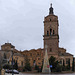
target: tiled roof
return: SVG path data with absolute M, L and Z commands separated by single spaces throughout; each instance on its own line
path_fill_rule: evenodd
M 72 54 L 68 53 L 59 53 L 59 56 L 74 56 Z

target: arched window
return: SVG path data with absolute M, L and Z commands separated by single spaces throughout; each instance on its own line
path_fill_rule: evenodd
M 62 59 L 60 59 L 59 63 L 62 64 Z
M 23 66 L 23 61 L 21 61 L 21 66 Z
M 5 52 L 4 54 L 4 59 L 7 59 Z
M 50 48 L 50 52 L 52 52 L 52 48 Z
M 47 31 L 47 35 L 49 35 L 49 31 Z
M 52 29 L 50 29 L 50 35 L 52 35 Z
M 34 59 L 33 63 L 34 67 L 36 65 L 36 61 Z
M 51 19 L 50 20 L 51 22 Z
M 53 34 L 54 36 L 55 32 L 53 29 Z

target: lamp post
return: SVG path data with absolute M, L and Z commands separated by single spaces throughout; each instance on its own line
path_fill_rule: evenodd
M 13 47 L 11 48 L 12 54 L 12 75 L 14 75 L 13 72 Z

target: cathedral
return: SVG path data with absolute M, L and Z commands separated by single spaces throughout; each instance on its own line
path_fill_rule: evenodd
M 47 45 L 47 50 L 49 59 L 51 56 L 57 57 L 56 58 L 58 61 L 59 59 L 60 64 L 63 64 L 63 59 L 65 63 L 66 66 L 68 62 L 69 59 L 70 61 L 70 65 L 72 68 L 73 55 L 69 53 L 66 52 L 66 49 L 62 48 L 59 47 L 59 38 L 58 29 L 59 25 L 58 20 L 58 15 L 57 17 L 54 13 L 54 11 L 51 3 L 51 7 L 49 9 L 49 15 L 44 18 L 44 37 L 43 35 L 44 39 L 43 38 L 44 42 L 44 50 L 45 50 L 45 45 Z M 44 52 L 45 52 L 45 51 L 44 51 Z
M 38 67 L 42 66 L 45 52 L 45 46 L 47 46 L 48 59 L 49 58 L 52 56 L 54 56 L 60 63 L 61 66 L 63 64 L 63 60 L 66 66 L 68 64 L 68 60 L 70 60 L 70 65 L 72 68 L 73 56 L 73 55 L 69 53 L 66 52 L 66 49 L 62 48 L 59 47 L 59 34 L 58 29 L 59 25 L 58 16 L 57 17 L 54 13 L 54 10 L 52 6 L 52 3 L 49 9 L 49 13 L 48 16 L 45 17 L 43 23 L 44 21 L 44 33 L 43 37 L 44 43 L 44 47 L 42 50 L 41 48 L 37 49 L 38 50 L 33 49 L 29 51 L 30 50 L 20 51 L 14 48 L 16 47 L 14 46 L 10 43 L 6 43 L 3 45 L 1 47 L 0 53 L 4 59 L 9 59 L 9 63 L 10 65 L 12 60 L 11 57 L 11 48 L 13 47 L 14 50 L 13 59 L 18 62 L 18 64 L 19 68 L 23 68 L 25 66 L 25 62 L 27 61 L 25 61 L 26 57 L 27 56 L 29 60 L 30 64 L 32 68 L 36 65 L 40 66 Z

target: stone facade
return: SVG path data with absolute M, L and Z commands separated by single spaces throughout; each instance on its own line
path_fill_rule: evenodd
M 33 49 L 29 51 L 23 51 L 22 53 L 24 56 L 25 57 L 27 56 L 29 60 L 31 66 L 34 67 L 35 65 L 42 66 L 43 60 L 43 49 L 36 49 L 38 50 Z M 27 58 L 25 58 L 25 59 L 26 59 Z
M 1 46 L 1 48 L 0 52 L 2 56 L 3 60 L 3 63 L 6 64 L 9 62 L 11 65 L 12 63 L 11 64 L 12 60 L 12 52 L 11 48 L 13 47 L 13 60 L 17 61 L 18 65 L 18 67 L 24 67 L 24 56 L 19 52 L 21 51 L 16 50 L 15 47 L 16 46 L 14 46 L 10 43 L 5 43 L 5 44 Z
M 1 46 L 1 50 L 11 50 L 12 46 L 14 50 L 15 49 L 15 45 L 14 47 L 11 43 L 5 43 L 5 44 Z
M 26 56 L 28 58 L 30 65 L 30 66 L 35 67 L 35 65 L 42 66 L 43 60 L 43 51 L 45 50 L 41 49 L 36 49 L 38 50 L 33 49 L 28 51 L 29 50 L 21 51 L 20 51 L 14 48 L 16 47 L 14 46 L 10 43 L 5 43 L 5 44 L 1 46 L 0 54 L 2 55 L 3 60 L 7 60 L 7 61 L 3 63 L 6 64 L 9 62 L 9 64 L 12 64 L 12 49 L 11 51 L 12 45 L 14 47 L 13 52 L 13 60 L 17 61 L 18 65 L 19 68 L 23 68 L 25 65 L 25 64 L 26 60 L 25 62 Z
M 70 65 L 72 68 L 73 55 L 69 53 L 66 52 L 66 49 L 62 48 L 59 47 L 59 40 L 58 27 L 59 25 L 58 20 L 58 16 L 54 15 L 53 9 L 51 4 L 50 10 L 49 8 L 50 12 L 49 10 L 49 15 L 44 18 L 44 33 L 43 37 L 44 43 L 44 49 L 39 49 L 35 50 L 35 49 L 30 50 L 20 51 L 14 48 L 16 47 L 14 46 L 10 43 L 5 43 L 5 44 L 1 46 L 0 54 L 2 55 L 3 59 L 8 59 L 8 60 L 10 63 L 10 65 L 12 60 L 11 57 L 12 53 L 11 49 L 13 46 L 13 53 L 14 51 L 13 57 L 15 61 L 17 61 L 19 67 L 24 67 L 25 65 L 25 64 L 26 60 L 25 62 L 26 57 L 27 57 L 30 63 L 31 67 L 34 67 L 35 65 L 42 66 L 45 52 L 45 45 L 49 46 L 47 47 L 48 57 L 49 58 L 52 56 L 56 57 L 56 58 L 60 63 L 62 66 L 63 62 L 64 59 L 65 65 L 67 65 L 67 61 L 70 60 Z
M 48 47 L 48 49 L 47 47 L 49 57 L 52 56 L 58 57 L 58 51 L 59 45 L 59 41 L 58 28 L 58 20 L 57 16 L 50 14 L 52 15 L 47 15 L 49 16 L 45 17 L 44 24 L 44 48 L 45 50 L 45 45 L 49 46 Z
M 44 42 L 44 53 L 45 51 L 45 45 L 47 45 L 47 50 L 49 59 L 51 56 L 57 57 L 55 58 L 59 61 L 62 66 L 64 60 L 65 65 L 69 64 L 67 63 L 69 59 L 70 61 L 70 65 L 72 68 L 73 55 L 69 53 L 66 52 L 66 49 L 62 48 L 59 47 L 59 39 L 58 28 L 59 24 L 58 21 L 58 17 L 55 15 L 54 14 L 52 4 L 51 5 L 51 6 L 49 10 L 49 15 L 44 18 L 44 37 L 43 35 L 44 39 L 43 38 Z
M 34 49 L 28 51 L 28 50 L 25 50 L 25 51 L 19 51 L 15 49 L 13 51 L 14 54 L 13 54 L 13 60 L 17 61 L 18 65 L 19 68 L 23 68 L 25 66 L 25 63 L 26 61 L 25 60 L 26 59 L 26 55 L 28 57 L 28 60 L 29 60 L 30 64 L 32 67 L 35 67 L 35 65 L 38 65 L 39 67 L 41 67 L 43 63 L 43 59 L 44 59 L 44 49 L 42 49 L 41 48 L 36 50 Z M 63 60 L 64 60 L 66 66 L 67 64 L 68 59 L 70 59 L 70 66 L 72 67 L 73 55 L 69 54 L 69 53 L 66 53 L 66 49 L 63 48 L 59 48 L 59 50 L 58 50 L 58 56 L 57 55 L 54 55 L 54 57 L 56 57 L 58 61 L 60 62 L 60 65 L 62 65 L 63 64 Z M 6 59 L 8 59 L 8 61 L 6 63 L 8 63 L 8 61 L 9 61 L 10 64 L 13 64 L 11 63 L 12 62 L 12 57 L 11 56 L 12 56 L 12 51 L 11 50 L 0 50 L 0 54 L 1 54 L 4 60 L 4 57 L 6 57 Z M 7 46 L 6 44 L 5 44 Z M 8 43 L 7 43 L 8 44 Z M 10 43 L 9 44 L 10 44 Z M 2 46 L 1 46 L 2 47 Z M 4 46 L 5 47 L 5 46 Z M 10 46 L 11 47 L 11 46 Z M 2 48 L 1 49 L 2 49 Z M 53 56 L 53 55 L 52 56 Z

